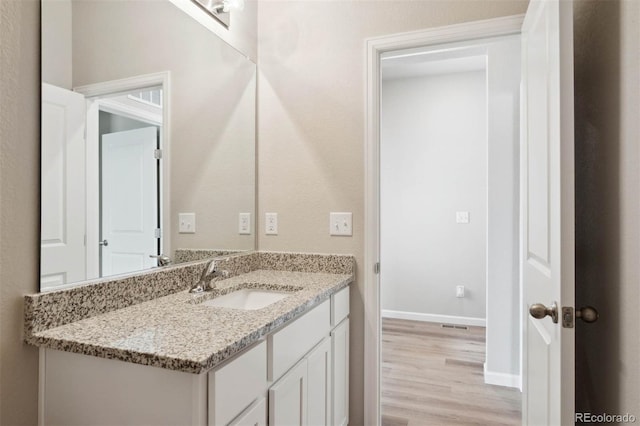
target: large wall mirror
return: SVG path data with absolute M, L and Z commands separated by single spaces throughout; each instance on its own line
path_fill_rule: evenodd
M 163 254 L 175 261 L 191 258 L 189 252 L 208 255 L 255 249 L 255 121 L 256 65 L 168 0 L 42 0 L 42 115 L 41 291 L 56 289 L 107 276 L 125 274 L 158 266 L 158 256 Z

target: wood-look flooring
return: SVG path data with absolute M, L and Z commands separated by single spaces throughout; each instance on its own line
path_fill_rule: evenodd
M 521 425 L 521 392 L 516 389 L 484 384 L 483 367 L 485 359 L 485 327 L 467 327 L 469 329 L 443 328 L 441 324 L 384 318 L 382 322 L 382 372 L 381 395 L 382 426 L 390 426 Z

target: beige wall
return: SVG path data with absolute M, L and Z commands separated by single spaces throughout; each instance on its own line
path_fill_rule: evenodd
M 280 236 L 260 236 L 260 249 L 354 253 L 362 265 L 364 82 L 363 37 L 523 12 L 523 2 L 409 2 L 400 7 L 397 2 L 356 2 L 336 8 L 313 2 L 288 3 L 265 2 L 260 9 L 260 59 L 263 72 L 260 82 L 260 209 L 280 212 Z M 611 413 L 630 411 L 640 415 L 638 363 L 640 247 L 638 226 L 640 182 L 638 139 L 640 132 L 638 65 L 640 3 L 632 1 L 580 1 L 576 6 L 576 63 L 578 182 L 578 250 L 579 300 L 599 306 L 602 316 L 600 323 L 577 329 L 593 341 L 588 357 L 578 359 L 580 368 L 588 361 L 593 375 L 582 375 L 587 391 L 578 404 Z M 21 342 L 22 294 L 36 291 L 38 278 L 38 182 L 39 142 L 38 3 L 34 0 L 1 0 L 0 7 L 0 249 L 0 425 L 35 424 L 37 412 L 37 351 Z M 363 340 L 362 270 L 352 294 L 352 424 L 362 424 Z M 354 211 L 354 238 L 330 238 L 327 234 L 327 213 L 332 209 Z
M 640 418 L 640 361 L 640 316 L 638 306 L 640 299 L 640 143 L 640 2 L 632 0 L 595 1 L 579 0 L 575 6 L 576 163 L 577 239 L 577 306 L 592 305 L 598 308 L 601 317 L 597 323 L 587 326 L 577 323 L 577 410 L 598 413 L 631 413 Z
M 238 214 L 244 212 L 255 213 L 255 64 L 168 1 L 129 1 L 124 2 L 73 0 L 73 87 L 170 70 L 170 153 L 166 157 L 171 164 L 170 190 L 171 202 L 169 232 L 165 229 L 165 235 L 170 237 L 171 253 L 165 248 L 165 253 L 173 257 L 172 252 L 178 248 L 251 250 L 255 248 L 255 235 L 238 235 Z M 178 214 L 188 212 L 196 213 L 196 234 L 182 234 L 178 232 Z
M 37 291 L 38 283 L 39 225 L 39 92 L 40 84 L 39 61 L 39 2 L 32 0 L 1 0 L 0 5 L 0 245 L 0 425 L 34 425 L 37 421 L 37 382 L 38 372 L 37 349 L 22 343 L 23 294 Z
M 360 267 L 351 294 L 351 425 L 363 424 L 363 286 L 363 278 L 364 156 L 364 38 L 494 17 L 523 13 L 528 1 L 360 1 L 338 2 L 314 1 L 266 1 L 259 3 L 258 19 L 259 71 L 259 143 L 258 152 L 259 212 L 261 220 L 267 212 L 279 212 L 279 236 L 264 236 L 264 221 L 260 220 L 259 248 L 263 250 L 285 250 L 348 253 L 354 254 Z M 329 237 L 328 232 L 328 216 L 330 211 L 353 211 L 354 237 Z

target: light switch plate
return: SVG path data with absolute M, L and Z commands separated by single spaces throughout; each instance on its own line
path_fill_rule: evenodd
M 330 212 L 330 235 L 341 236 L 352 236 L 352 212 Z
M 251 234 L 251 214 L 249 213 L 239 213 L 239 234 L 243 235 L 247 235 Z
M 179 213 L 179 233 L 195 233 L 196 229 L 196 222 L 195 213 Z
M 470 216 L 468 211 L 457 211 L 456 214 L 456 223 L 461 224 L 468 224 L 470 221 Z
M 265 213 L 265 233 L 268 235 L 277 235 L 278 233 L 278 214 L 276 213 Z

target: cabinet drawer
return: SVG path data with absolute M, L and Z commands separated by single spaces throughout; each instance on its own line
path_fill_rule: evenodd
M 348 285 L 347 287 L 335 293 L 331 297 L 332 302 L 331 321 L 331 326 L 334 327 L 339 324 L 342 320 L 348 316 L 350 311 L 350 289 Z
M 268 348 L 269 354 L 268 361 L 268 381 L 275 381 L 298 362 L 301 358 L 328 334 L 330 330 L 330 300 L 327 300 L 287 326 L 268 337 Z
M 219 369 L 209 373 L 209 424 L 219 426 L 228 424 L 234 418 L 265 392 L 267 388 L 267 343 L 263 341 L 258 344 Z

